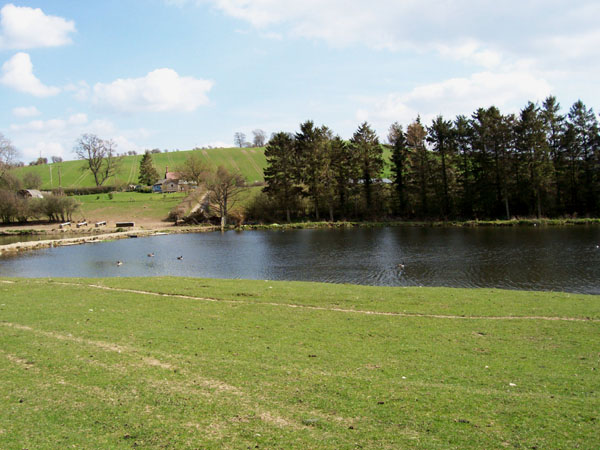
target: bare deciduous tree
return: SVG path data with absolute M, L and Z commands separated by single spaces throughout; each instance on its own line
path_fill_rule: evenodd
M 208 192 L 210 204 L 218 207 L 219 215 L 221 222 L 221 230 L 223 231 L 227 224 L 227 218 L 228 212 L 236 203 L 241 192 L 245 189 L 245 180 L 240 173 L 228 171 L 225 167 L 219 166 L 216 172 L 209 175 L 205 182 Z
M 178 168 L 182 178 L 187 181 L 194 182 L 200 185 L 204 179 L 206 179 L 209 173 L 209 168 L 202 158 L 197 154 L 192 154 L 187 157 L 183 165 Z
M 93 134 L 83 134 L 78 140 L 74 149 L 79 159 L 85 160 L 89 169 L 93 174 L 96 186 L 102 185 L 105 181 L 116 173 L 119 164 L 121 160 L 116 154 L 116 144 L 111 140 L 104 140 Z
M 17 155 L 17 151 L 9 139 L 5 137 L 1 132 L 0 134 L 0 178 L 4 177 L 4 174 L 14 163 Z
M 244 133 L 240 132 L 236 132 L 234 135 L 234 144 L 241 148 L 242 147 L 243 147 L 246 142 L 246 136 Z
M 59 156 L 52 156 L 51 159 L 52 163 L 59 163 L 63 162 L 63 158 Z
M 252 131 L 253 135 L 253 145 L 256 147 L 262 147 L 265 145 L 266 139 L 266 134 L 263 130 L 259 129 L 256 129 Z

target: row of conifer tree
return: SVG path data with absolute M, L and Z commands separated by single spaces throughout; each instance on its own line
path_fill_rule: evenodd
M 438 115 L 428 126 L 418 118 L 405 128 L 397 122 L 390 126 L 385 145 L 367 122 L 361 124 L 349 141 L 342 139 L 325 126 L 318 127 L 311 121 L 304 122 L 296 134 L 281 132 L 273 134 L 266 148 L 265 192 L 281 218 L 289 220 L 309 216 L 319 219 L 395 217 L 405 219 L 488 219 L 520 217 L 598 216 L 600 212 L 600 137 L 597 116 L 579 100 L 564 115 L 556 98 L 551 96 L 540 105 L 530 102 L 517 114 L 503 114 L 497 107 L 479 108 L 469 117 L 462 115 L 450 120 Z M 384 178 L 384 173 L 392 174 L 390 180 Z

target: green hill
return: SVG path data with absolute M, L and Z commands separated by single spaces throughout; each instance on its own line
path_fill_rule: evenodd
M 158 153 L 152 155 L 153 163 L 158 172 L 162 176 L 168 166 L 171 171 L 176 171 L 184 162 L 190 154 L 197 154 L 210 165 L 214 167 L 222 165 L 230 169 L 239 170 L 249 182 L 259 181 L 263 179 L 263 169 L 266 165 L 266 160 L 264 154 L 264 148 L 224 148 L 220 149 L 212 149 Z M 89 187 L 95 185 L 93 177 L 90 171 L 86 170 L 86 162 L 79 160 L 44 165 L 23 167 L 16 170 L 16 175 L 21 178 L 27 173 L 31 172 L 39 174 L 42 180 L 42 189 L 50 189 L 59 187 L 59 177 L 61 186 L 65 188 L 74 187 Z M 138 184 L 139 166 L 142 155 L 124 156 L 118 173 L 103 184 L 107 185 L 130 184 Z
M 158 172 L 162 176 L 168 166 L 170 171 L 176 171 L 184 162 L 190 154 L 197 154 L 211 166 L 216 167 L 223 164 L 227 169 L 239 170 L 249 182 L 262 181 L 264 176 L 263 170 L 266 166 L 266 159 L 264 155 L 264 147 L 257 148 L 227 148 L 181 151 L 152 154 L 153 163 Z M 16 175 L 21 178 L 27 173 L 31 172 L 39 174 L 42 180 L 42 189 L 46 190 L 61 187 L 65 188 L 84 187 L 90 187 L 95 185 L 93 177 L 90 171 L 86 169 L 86 162 L 79 160 L 44 165 L 23 167 L 16 170 Z M 118 173 L 103 184 L 107 185 L 137 184 L 138 180 L 141 155 L 134 156 L 124 156 Z M 389 163 L 390 159 L 390 150 L 384 146 L 384 158 L 386 162 L 385 177 L 390 177 Z

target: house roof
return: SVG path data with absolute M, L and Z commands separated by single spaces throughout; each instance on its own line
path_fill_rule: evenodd
M 33 198 L 43 198 L 43 194 L 38 190 L 34 189 L 24 189 L 18 192 L 22 194 L 22 195 L 26 193 L 30 195 Z

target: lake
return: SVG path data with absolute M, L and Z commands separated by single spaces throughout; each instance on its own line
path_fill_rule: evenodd
M 372 285 L 406 286 L 488 287 L 533 290 L 557 290 L 600 295 L 600 226 L 576 226 L 571 227 L 445 228 L 422 228 L 418 227 L 256 231 L 167 235 L 46 249 L 0 258 L 0 275 L 27 277 L 92 277 L 173 275 L 196 277 L 315 281 Z M 117 260 L 124 262 L 120 267 L 115 264 Z M 404 263 L 404 271 L 398 265 Z

